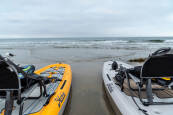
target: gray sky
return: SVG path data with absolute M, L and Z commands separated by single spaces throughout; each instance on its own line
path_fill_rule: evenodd
M 173 36 L 173 0 L 0 0 L 0 37 L 23 37 L 27 36 L 34 37 L 43 37 L 47 36 L 51 37 L 68 36 L 66 37 L 75 36 L 112 36 Z

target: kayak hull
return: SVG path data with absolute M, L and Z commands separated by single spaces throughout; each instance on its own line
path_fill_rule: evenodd
M 116 73 L 113 71 L 111 65 L 114 62 L 108 61 L 110 62 L 105 62 L 103 68 L 103 74 L 102 72 L 103 77 L 104 85 L 108 95 L 109 99 L 109 101 L 113 104 L 111 104 L 115 112 L 116 112 L 116 105 L 119 110 L 121 114 L 126 115 L 140 115 L 140 113 L 135 110 L 137 109 L 132 108 L 132 109 L 128 107 L 128 101 L 125 97 L 125 101 L 124 98 L 120 98 L 120 97 L 124 97 L 124 96 L 119 87 L 115 85 L 113 78 L 113 75 L 114 77 Z
M 49 105 L 46 106 L 42 108 L 43 109 L 38 112 L 30 115 L 55 115 L 59 114 L 57 115 L 62 115 L 66 105 L 70 92 L 71 84 L 72 80 L 72 76 L 71 67 L 69 65 L 65 64 L 60 64 L 56 65 L 57 64 L 53 65 L 52 65 L 48 67 L 48 68 L 51 67 L 56 66 L 60 67 L 64 67 L 65 69 L 65 70 L 62 80 L 59 85 L 55 92 L 55 94 L 50 100 L 50 101 Z M 42 69 L 35 72 L 36 73 L 38 74 L 45 69 L 47 69 L 47 67 L 46 68 L 42 68 Z
M 119 114 L 126 115 L 144 115 L 144 113 L 138 109 L 138 108 L 132 99 L 132 97 L 127 95 L 123 92 L 121 90 L 119 86 L 115 84 L 114 76 L 115 78 L 115 76 L 118 72 L 114 70 L 112 70 L 112 65 L 113 61 L 109 61 L 104 63 L 103 68 L 102 74 L 104 86 L 107 94 L 107 96 L 109 100 L 110 101 L 113 108 L 117 114 Z M 172 104 L 170 105 L 156 105 L 144 106 L 140 101 L 138 97 L 134 97 L 134 99 L 140 108 L 141 108 L 147 111 L 147 114 L 152 115 L 172 115 L 173 109 L 172 111 L 173 106 Z M 173 100 L 173 98 L 166 98 L 162 99 L 155 96 L 154 97 L 154 101 L 172 102 Z M 124 67 L 128 68 L 132 68 L 134 67 L 130 65 L 123 62 L 117 61 L 119 67 L 119 65 L 122 65 Z M 119 111 L 118 113 L 117 112 L 117 107 Z M 145 98 L 144 100 L 146 101 Z
M 53 77 L 57 77 L 62 80 L 60 81 L 52 81 L 50 84 L 46 85 L 46 89 L 49 96 L 47 97 L 43 96 L 38 99 L 34 100 L 26 100 L 24 104 L 24 107 L 23 114 L 36 115 L 62 115 L 64 111 L 65 107 L 67 103 L 70 92 L 72 79 L 72 74 L 70 65 L 66 64 L 52 64 L 35 71 L 34 73 L 42 76 L 45 75 L 50 78 Z M 19 108 L 15 101 L 14 104 L 15 109 L 13 110 L 12 115 L 17 115 L 19 112 Z M 36 90 L 39 89 L 38 87 L 37 85 L 36 87 L 31 94 L 32 95 L 38 94 L 38 92 L 40 90 Z M 4 110 L 2 110 L 1 115 L 4 115 Z
M 113 110 L 117 115 L 121 115 L 121 113 L 117 106 L 114 102 L 114 101 L 109 92 L 108 88 L 106 88 L 107 86 L 106 87 L 104 82 L 104 87 L 108 100 L 109 98 L 109 102 L 111 105 Z

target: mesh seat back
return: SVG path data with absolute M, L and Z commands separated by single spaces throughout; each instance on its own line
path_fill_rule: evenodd
M 18 77 L 15 72 L 13 72 L 9 69 L 7 64 L 5 62 L 1 61 L 0 62 L 0 90 L 9 90 L 7 89 L 12 90 L 18 90 L 19 88 L 19 82 Z
M 173 77 L 173 54 L 164 54 L 166 55 L 157 56 L 153 56 L 149 57 L 147 61 L 144 64 L 141 71 L 141 77 L 144 78 L 156 78 L 169 77 Z

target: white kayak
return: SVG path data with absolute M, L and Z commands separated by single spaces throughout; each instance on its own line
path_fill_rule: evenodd
M 134 97 L 135 102 L 133 101 L 132 96 L 128 96 L 127 94 L 123 92 L 119 86 L 120 85 L 116 85 L 114 78 L 118 72 L 112 69 L 112 65 L 113 61 L 107 61 L 109 62 L 105 62 L 103 67 L 103 71 L 102 75 L 105 88 L 106 92 L 110 102 L 112 105 L 114 110 L 117 112 L 117 107 L 119 111 L 119 112 L 124 115 L 142 115 L 146 114 L 151 115 L 172 115 L 173 113 L 173 104 L 165 105 L 154 105 L 144 106 L 141 102 L 138 97 Z M 170 102 L 173 101 L 173 98 L 166 98 L 162 99 L 157 97 L 158 96 L 154 95 L 154 101 Z M 130 65 L 123 62 L 118 61 L 117 60 L 118 68 L 120 64 L 121 65 L 126 68 L 132 68 L 134 67 Z M 146 113 L 145 113 L 138 109 L 137 104 L 141 109 L 146 110 Z M 137 105 L 135 103 L 136 101 Z

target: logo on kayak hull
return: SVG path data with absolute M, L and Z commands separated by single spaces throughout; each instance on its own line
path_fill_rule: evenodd
M 112 84 L 113 85 L 114 84 L 110 83 L 108 84 L 107 85 L 108 89 L 111 94 L 113 90 Z
M 58 102 L 58 105 L 60 109 L 61 105 L 65 98 L 65 93 L 64 92 L 59 95 L 61 96 L 57 96 L 55 99 L 56 102 Z

